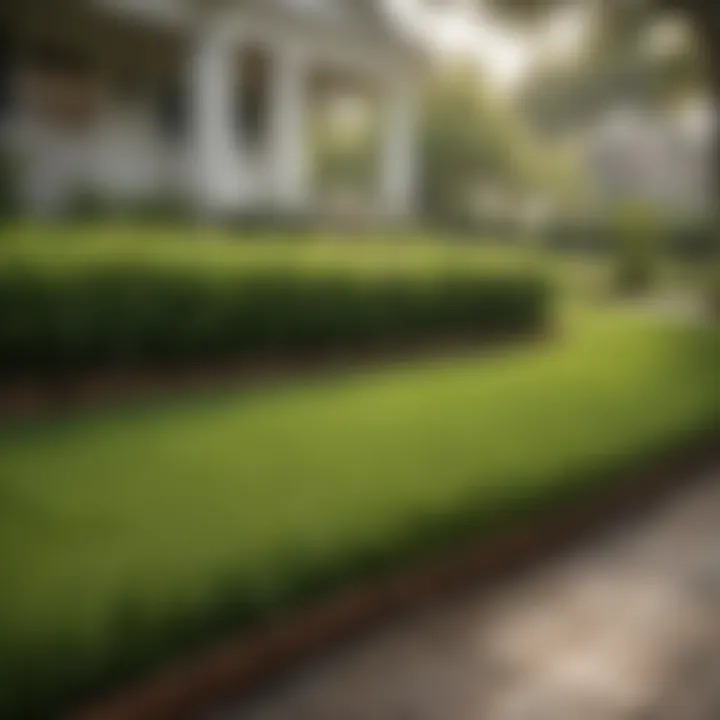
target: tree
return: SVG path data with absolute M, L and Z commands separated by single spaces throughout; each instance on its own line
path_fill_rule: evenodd
M 315 104 L 312 120 L 312 143 L 315 155 L 315 178 L 320 189 L 331 202 L 347 199 L 357 200 L 368 196 L 372 191 L 377 169 L 378 121 L 370 102 L 354 96 L 341 96 L 331 98 L 325 97 Z
M 690 40 L 686 35 L 678 35 L 680 41 L 674 46 L 659 52 L 651 43 L 630 43 L 620 51 L 612 53 L 603 52 L 591 45 L 572 58 L 540 60 L 526 77 L 516 93 L 518 106 L 534 127 L 550 134 L 583 129 L 591 125 L 608 109 L 630 102 L 635 105 L 643 104 L 652 108 L 665 107 L 679 100 L 696 95 L 701 87 L 698 64 L 693 55 Z
M 425 211 L 432 217 L 455 221 L 467 219 L 476 212 L 483 199 L 528 198 L 541 189 L 544 193 L 561 192 L 563 180 L 567 175 L 563 162 L 550 144 L 538 142 L 513 109 L 488 88 L 477 68 L 466 62 L 441 67 L 430 80 L 425 96 L 421 136 L 422 200 Z
M 498 15 L 513 21 L 536 21 L 554 10 L 578 4 L 590 6 L 596 14 L 595 31 L 595 41 L 604 48 L 607 55 L 613 55 L 618 48 L 632 43 L 645 26 L 660 14 L 668 13 L 683 17 L 688 21 L 694 30 L 708 88 L 715 101 L 720 104 L 720 2 L 716 0 L 476 0 L 495 11 Z M 716 192 L 720 198 L 720 136 L 715 143 L 715 161 Z

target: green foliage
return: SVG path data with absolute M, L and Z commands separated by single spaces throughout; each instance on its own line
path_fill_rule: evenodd
M 17 182 L 18 178 L 17 167 L 17 163 L 11 154 L 0 149 L 0 221 L 14 216 L 18 214 L 19 206 L 19 200 L 17 192 Z
M 720 321 L 720 259 L 716 257 L 709 271 L 709 277 L 707 281 L 706 298 L 707 309 L 709 313 L 716 321 Z
M 3 374 L 81 371 L 97 367 L 142 365 L 227 357 L 257 357 L 267 353 L 298 354 L 430 336 L 493 335 L 537 330 L 544 323 L 548 294 L 544 281 L 535 274 L 453 269 L 423 275 L 401 267 L 371 274 L 333 268 L 315 272 L 283 266 L 219 267 L 213 263 L 176 264 L 161 256 L 155 259 L 87 258 L 60 264 L 22 254 L 0 266 L 0 368 Z
M 557 218 L 546 226 L 541 236 L 542 244 L 549 248 L 571 253 L 586 252 L 601 257 L 614 255 L 617 261 L 620 245 L 618 236 L 628 232 L 625 219 L 611 216 L 605 217 Z M 717 223 L 707 218 L 673 219 L 667 221 L 663 218 L 662 227 L 654 222 L 656 238 L 654 243 L 655 253 L 663 259 L 671 260 L 682 266 L 688 264 L 697 266 L 712 259 L 717 251 L 719 239 Z
M 356 98 L 344 98 L 344 103 L 350 103 L 349 109 L 339 117 L 332 113 L 333 104 L 328 100 L 324 103 L 320 102 L 315 110 L 313 141 L 315 152 L 315 180 L 320 191 L 332 201 L 342 200 L 344 196 L 354 199 L 367 198 L 374 193 L 379 167 L 378 151 L 380 130 L 377 114 L 372 112 L 370 107 Z
M 598 46 L 588 42 L 578 56 L 560 60 L 554 59 L 539 62 L 525 79 L 519 91 L 519 105 L 534 127 L 548 134 L 563 133 L 589 129 L 611 108 L 628 104 L 660 109 L 669 107 L 680 100 L 692 96 L 702 84 L 699 60 L 692 44 L 688 42 L 667 56 L 653 51 L 634 34 L 630 43 L 620 47 L 612 47 L 606 40 L 618 40 L 604 36 Z
M 699 217 L 697 218 L 679 219 L 670 225 L 666 234 L 667 240 L 667 250 L 674 257 L 684 260 L 705 262 L 716 258 L 720 245 L 720 225 L 715 217 Z
M 660 258 L 662 229 L 656 214 L 645 205 L 629 204 L 616 210 L 613 220 L 613 230 L 615 246 L 615 287 L 621 294 L 634 294 L 648 291 L 656 280 Z
M 192 218 L 192 209 L 188 202 L 178 196 L 171 194 L 149 198 L 126 200 L 111 200 L 91 191 L 85 191 L 76 196 L 68 209 L 68 216 L 74 222 L 106 222 L 111 220 L 127 222 L 186 222 Z
M 478 214 L 489 214 L 483 207 L 483 195 L 501 196 L 506 199 L 500 213 L 517 220 L 523 199 L 540 190 L 546 195 L 554 191 L 560 178 L 568 174 L 548 144 L 541 146 L 513 110 L 486 86 L 481 75 L 475 67 L 463 64 L 439 71 L 429 83 L 426 91 L 421 136 L 422 202 L 425 212 L 432 218 L 455 223 L 477 221 Z
M 625 312 L 571 315 L 557 341 L 493 357 L 452 359 L 249 393 L 237 391 L 128 411 L 1 428 L 0 547 L 3 588 L 0 601 L 0 716 L 9 718 L 61 716 L 60 706 L 113 685 L 234 629 L 244 628 L 353 580 L 365 579 L 407 560 L 493 531 L 573 500 L 718 426 L 717 334 L 701 325 L 682 327 Z

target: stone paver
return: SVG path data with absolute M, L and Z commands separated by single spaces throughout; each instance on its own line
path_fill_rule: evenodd
M 316 660 L 265 690 L 262 696 L 210 715 L 211 720 L 720 720 L 720 471 L 639 521 L 615 531 L 590 545 L 488 592 L 478 589 L 418 611 Z

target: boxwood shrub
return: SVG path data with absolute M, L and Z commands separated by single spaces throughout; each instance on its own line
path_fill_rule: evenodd
M 4 376 L 47 374 L 98 368 L 185 362 L 201 359 L 315 352 L 415 338 L 472 335 L 487 336 L 534 331 L 543 324 L 548 302 L 548 290 L 543 279 L 531 274 L 449 270 L 425 275 L 409 272 L 362 274 L 342 270 L 313 272 L 296 268 L 236 269 L 136 261 L 64 264 L 60 266 L 25 259 L 4 264 L 0 270 L 0 369 Z

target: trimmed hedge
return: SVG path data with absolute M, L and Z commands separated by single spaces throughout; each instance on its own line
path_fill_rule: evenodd
M 64 264 L 60 266 L 25 259 L 0 266 L 0 371 L 4 375 L 43 374 L 113 367 L 189 361 L 204 358 L 318 351 L 407 338 L 465 334 L 488 335 L 529 332 L 543 325 L 548 303 L 548 289 L 542 278 L 522 273 L 482 274 L 450 270 L 430 276 L 407 272 L 363 275 L 346 271 L 311 272 L 298 269 L 266 268 L 255 271 L 137 261 Z
M 719 231 L 717 222 L 710 219 L 701 219 L 679 220 L 672 222 L 663 222 L 661 217 L 655 217 L 658 228 L 657 244 L 659 252 L 679 260 L 700 261 L 711 259 L 716 251 Z M 609 218 L 596 221 L 565 220 L 552 223 L 540 234 L 543 244 L 552 249 L 569 252 L 606 253 L 610 252 L 615 248 L 617 228 Z

